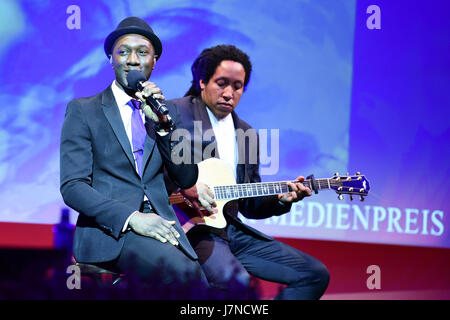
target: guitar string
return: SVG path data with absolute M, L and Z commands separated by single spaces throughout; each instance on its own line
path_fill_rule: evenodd
M 288 181 L 280 181 L 276 182 L 269 182 L 251 183 L 222 186 L 214 186 L 214 193 L 218 195 L 218 199 L 227 198 L 232 194 L 236 197 L 240 197 L 260 195 L 268 195 L 284 193 L 289 191 L 287 184 Z M 328 179 L 316 179 L 319 189 L 332 189 L 331 186 L 336 187 L 342 186 L 342 182 L 349 182 L 346 180 L 338 181 L 335 179 L 326 178 Z M 182 194 L 171 195 L 172 202 L 184 202 L 185 198 Z M 311 181 L 309 179 L 302 182 L 303 185 L 310 187 Z M 355 194 L 364 195 L 359 192 L 352 192 Z M 348 192 L 348 190 L 341 190 L 344 192 Z M 289 181 L 293 183 L 298 181 Z M 363 188 L 354 188 L 358 190 Z
M 287 181 L 280 181 L 278 182 L 265 182 L 245 184 L 240 184 L 225 186 L 218 186 L 214 187 L 215 190 L 219 198 L 228 198 L 231 194 L 235 197 L 239 196 L 239 197 L 259 195 L 280 194 L 288 191 L 287 185 Z M 341 181 L 331 178 L 332 179 L 316 179 L 319 189 L 332 189 L 331 186 L 336 187 L 342 186 L 342 182 L 351 182 L 344 177 Z M 312 181 L 308 179 L 302 182 L 302 184 L 309 187 Z M 364 195 L 359 192 L 351 192 L 357 194 Z M 342 192 L 350 192 L 347 190 L 342 190 Z M 353 187 L 356 189 L 363 189 L 361 188 Z M 290 181 L 293 182 L 299 182 L 297 181 Z M 347 186 L 346 188 L 351 188 Z
M 270 182 L 250 183 L 246 183 L 233 185 L 217 186 L 213 187 L 218 189 L 222 188 L 226 189 L 233 188 L 259 189 L 264 188 L 264 186 L 272 187 L 285 186 L 287 185 L 288 181 L 282 181 L 278 182 Z M 323 181 L 317 181 L 319 187 L 327 188 L 328 190 L 328 185 L 335 186 L 342 186 L 342 184 L 346 182 L 351 182 L 349 181 L 329 181 L 331 182 L 325 181 L 321 180 Z M 302 184 L 306 186 L 310 186 L 310 182 L 305 180 Z M 289 181 L 294 183 L 296 181 Z
M 244 195 L 260 195 L 276 194 L 283 193 L 289 191 L 286 184 L 280 184 L 270 183 L 272 184 L 247 185 L 243 184 L 239 185 L 219 186 L 214 187 L 217 194 L 222 196 L 225 195 L 235 194 Z M 324 185 L 319 185 L 319 189 L 333 189 L 328 187 L 328 183 Z M 337 187 L 341 186 L 340 183 L 332 186 Z M 364 188 L 353 187 L 354 189 L 359 190 Z M 359 192 L 352 192 L 355 194 L 362 194 Z M 341 190 L 344 192 L 349 192 L 349 190 Z M 345 186 L 343 187 L 347 189 L 351 187 Z
M 240 189 L 251 190 L 264 190 L 268 188 L 273 189 L 286 188 L 288 183 L 284 182 L 280 182 L 278 183 L 262 183 L 242 184 L 222 186 L 217 186 L 213 187 L 219 190 Z M 343 183 L 332 183 L 328 184 L 328 182 L 319 182 L 318 184 L 319 188 L 328 189 L 330 188 L 328 186 L 338 187 L 343 185 L 341 184 Z M 310 184 L 308 183 L 302 183 L 306 186 L 310 186 Z M 342 186 L 344 187 L 349 188 L 349 186 Z M 358 187 L 352 187 L 356 189 Z

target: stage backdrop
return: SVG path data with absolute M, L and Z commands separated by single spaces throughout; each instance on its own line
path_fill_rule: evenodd
M 275 181 L 293 179 L 300 175 L 314 174 L 316 178 L 331 177 L 335 171 L 341 174 L 360 172 L 370 181 L 370 193 L 364 202 L 338 199 L 334 191 L 322 192 L 294 205 L 287 215 L 247 223 L 273 236 L 444 247 L 450 247 L 447 184 L 450 177 L 449 82 L 450 23 L 446 16 L 450 9 L 449 1 L 387 1 L 323 0 L 249 1 L 227 0 L 205 1 L 11 1 L 0 1 L 0 104 L 0 222 L 58 223 L 63 204 L 59 191 L 59 137 L 67 103 L 74 98 L 94 95 L 111 84 L 114 74 L 103 51 L 103 40 L 125 16 L 136 15 L 148 21 L 163 42 L 163 53 L 151 77 L 168 99 L 183 96 L 191 83 L 190 65 L 203 48 L 219 44 L 234 44 L 250 54 L 254 69 L 250 83 L 237 109 L 238 114 L 269 140 L 261 149 L 263 181 Z M 75 222 L 77 214 L 73 211 L 71 219 Z

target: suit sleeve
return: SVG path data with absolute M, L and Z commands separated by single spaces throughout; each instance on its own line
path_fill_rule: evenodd
M 94 157 L 93 153 L 91 132 L 82 110 L 81 104 L 76 101 L 72 101 L 68 106 L 66 110 L 66 114 L 61 133 L 60 156 L 60 189 L 64 202 L 70 207 L 82 214 L 94 219 L 99 227 L 116 238 L 119 238 L 121 232 L 126 220 L 134 210 L 121 202 L 106 197 L 92 187 L 92 178 Z
M 193 186 L 197 182 L 198 174 L 198 168 L 197 164 L 191 163 L 173 163 L 171 154 L 174 147 L 174 143 L 171 138 L 173 133 L 173 132 L 163 136 L 156 134 L 156 142 L 164 163 L 165 169 L 165 178 L 167 191 L 173 190 L 175 185 L 182 189 L 187 189 Z M 168 104 L 170 110 L 170 114 L 175 124 L 176 128 L 183 128 L 180 118 L 177 106 L 174 104 Z M 168 187 L 168 181 L 171 181 L 172 185 Z M 183 156 L 178 155 L 180 159 Z

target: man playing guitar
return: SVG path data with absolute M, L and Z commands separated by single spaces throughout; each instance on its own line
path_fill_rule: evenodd
M 255 198 L 249 189 L 240 189 L 245 198 L 231 202 L 224 207 L 218 207 L 217 195 L 200 176 L 196 186 L 180 192 L 189 201 L 197 215 L 197 220 L 202 220 L 206 214 L 198 209 L 202 206 L 212 216 L 223 210 L 223 223 L 219 223 L 220 228 L 204 225 L 195 225 L 195 217 L 194 223 L 185 228 L 190 242 L 199 257 L 199 261 L 211 285 L 224 290 L 229 289 L 230 280 L 235 280 L 245 288 L 250 284 L 250 274 L 256 277 L 287 285 L 274 299 L 319 299 L 326 290 L 329 280 L 328 270 L 320 261 L 313 257 L 266 235 L 244 224 L 237 216 L 238 211 L 248 218 L 261 219 L 290 212 L 292 203 L 311 195 L 311 189 L 303 184 L 304 179 L 301 175 L 295 181 L 286 182 L 284 192 Z M 218 158 L 229 168 L 232 175 L 229 179 L 231 185 L 234 179 L 239 183 L 261 183 L 258 161 L 251 163 L 250 155 L 259 152 L 258 138 L 255 143 L 242 143 L 235 132 L 240 129 L 246 132 L 252 129 L 247 123 L 240 119 L 234 111 L 249 81 L 252 66 L 248 56 L 238 48 L 230 45 L 221 45 L 204 50 L 192 64 L 193 85 L 183 98 L 171 100 L 179 107 L 181 119 L 186 129 L 194 136 L 195 121 L 200 121 L 203 131 L 214 130 L 213 139 L 194 144 L 193 153 L 205 155 L 205 148 L 212 145 L 212 157 Z M 220 175 L 223 171 L 216 164 L 216 172 L 207 176 Z M 224 195 L 229 194 L 229 190 L 223 189 Z

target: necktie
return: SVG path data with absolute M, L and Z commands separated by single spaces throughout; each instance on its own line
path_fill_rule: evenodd
M 136 162 L 138 170 L 140 176 L 142 176 L 142 167 L 144 144 L 146 135 L 146 131 L 140 112 L 140 108 L 141 102 L 137 100 L 132 99 L 127 103 L 132 109 L 131 127 L 132 131 L 132 149 Z

